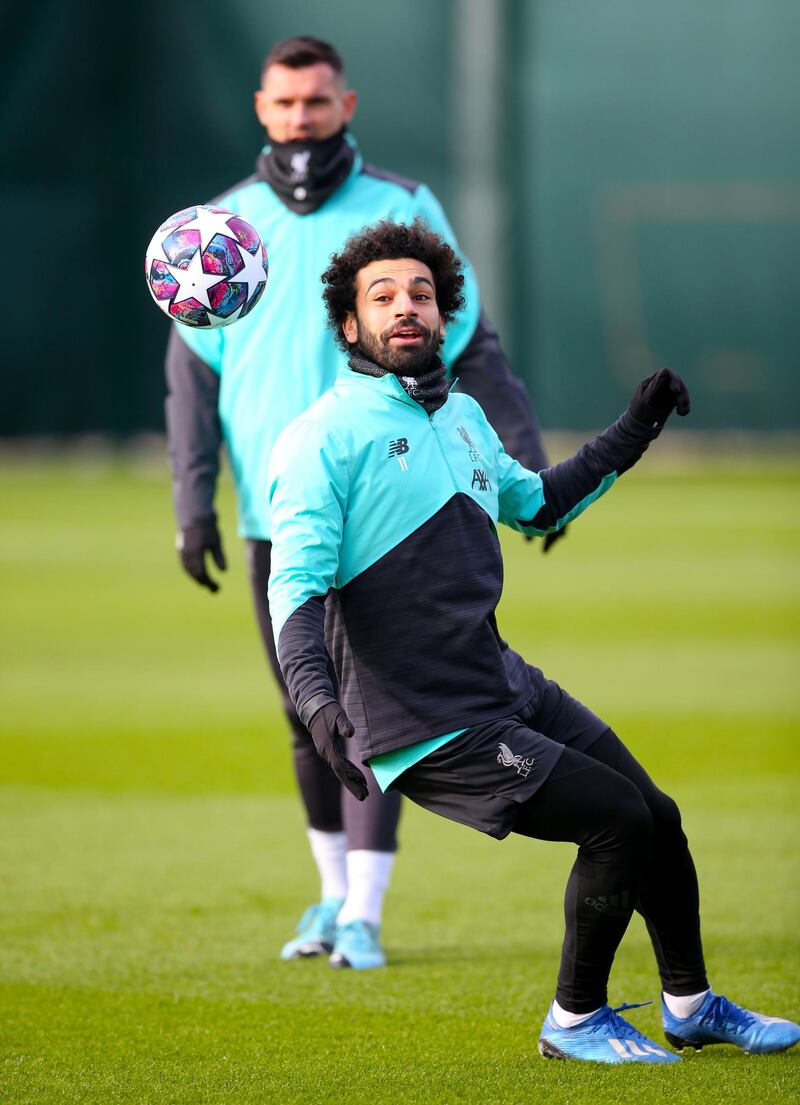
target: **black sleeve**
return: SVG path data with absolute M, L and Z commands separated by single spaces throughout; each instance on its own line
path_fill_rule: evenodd
M 564 525 L 574 513 L 579 513 L 617 478 L 635 464 L 663 428 L 647 426 L 626 410 L 614 424 L 568 459 L 540 472 L 545 502 L 533 518 L 528 520 L 518 519 L 522 525 L 546 532 Z
M 330 663 L 325 642 L 325 598 L 321 596 L 312 596 L 289 616 L 282 629 L 277 644 L 279 661 L 287 688 L 303 724 L 307 727 L 313 717 L 323 706 L 337 701 L 330 675 Z
M 178 526 L 182 530 L 192 525 L 216 521 L 214 502 L 217 478 L 219 471 L 222 434 L 218 411 L 219 376 L 181 340 L 176 328 L 172 327 L 166 359 L 167 396 L 165 406 L 170 463 L 173 475 L 173 497 Z
M 538 471 L 547 466 L 548 462 L 539 427 L 530 405 L 524 385 L 513 373 L 501 346 L 498 334 L 485 314 L 481 313 L 477 326 L 468 344 L 453 366 L 453 375 L 458 377 L 460 389 L 476 399 L 500 438 L 507 453 L 532 471 Z

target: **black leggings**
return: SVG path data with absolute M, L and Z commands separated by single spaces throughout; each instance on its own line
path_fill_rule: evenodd
M 697 877 L 676 804 L 658 788 L 610 728 L 582 753 L 568 747 L 541 788 L 523 806 L 513 831 L 526 836 L 546 840 L 577 842 L 580 848 L 567 884 L 565 899 L 565 933 L 556 997 L 562 1008 L 575 1013 L 590 1012 L 606 1002 L 608 978 L 613 960 L 634 908 L 644 916 L 653 945 L 664 990 L 675 995 L 695 993 L 708 988 L 700 935 Z
M 348 850 L 362 849 L 389 852 L 397 851 L 397 828 L 400 816 L 401 796 L 397 791 L 382 794 L 369 766 L 361 763 L 353 745 L 350 756 L 361 768 L 368 780 L 369 795 L 364 802 L 359 802 L 340 783 L 327 764 L 317 753 L 310 735 L 298 716 L 283 679 L 276 653 L 268 604 L 267 589 L 270 567 L 271 544 L 266 541 L 247 540 L 246 547 L 249 574 L 258 624 L 267 657 L 282 696 L 283 708 L 291 730 L 294 768 L 309 827 L 327 832 L 346 832 Z

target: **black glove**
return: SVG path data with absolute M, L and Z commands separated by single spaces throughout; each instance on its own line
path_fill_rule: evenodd
M 549 533 L 544 537 L 541 548 L 543 553 L 547 553 L 555 542 L 565 535 L 568 526 L 563 526 L 560 530 Z M 528 542 L 534 541 L 534 536 L 526 534 L 523 539 Z
M 324 706 L 314 714 L 309 724 L 309 730 L 318 753 L 329 765 L 339 780 L 360 802 L 368 796 L 368 788 L 365 776 L 345 755 L 344 741 L 353 736 L 354 728 L 341 705 L 337 702 L 331 702 Z
M 217 568 L 223 571 L 227 569 L 219 530 L 214 522 L 189 526 L 178 534 L 177 547 L 183 568 L 197 583 L 215 593 L 219 590 L 219 584 L 208 575 L 205 564 L 205 553 L 210 553 Z
M 652 427 L 662 426 L 672 411 L 676 409 L 679 416 L 686 416 L 690 410 L 690 397 L 685 383 L 677 373 L 665 368 L 658 371 L 641 382 L 636 389 L 629 403 L 629 410 L 636 419 Z
M 546 534 L 542 543 L 542 552 L 547 553 L 556 541 L 564 537 L 568 527 L 565 525 L 559 530 Z

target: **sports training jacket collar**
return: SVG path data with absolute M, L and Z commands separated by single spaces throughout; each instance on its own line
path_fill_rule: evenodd
M 430 369 L 426 374 L 414 377 L 398 375 L 376 364 L 355 350 L 349 354 L 348 363 L 353 372 L 361 375 L 380 379 L 384 377 L 393 377 L 402 388 L 407 396 L 422 407 L 429 416 L 441 408 L 447 400 L 449 388 L 445 366 L 438 356 L 433 357 Z
M 305 215 L 315 212 L 345 182 L 353 167 L 356 157 L 356 146 L 343 129 L 329 138 L 319 141 L 302 140 L 282 143 L 274 142 L 266 146 L 258 157 L 256 166 L 257 176 L 271 187 L 286 206 L 296 214 Z

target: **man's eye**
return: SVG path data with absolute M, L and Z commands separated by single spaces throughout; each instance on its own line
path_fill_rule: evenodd
M 376 302 L 387 302 L 391 299 L 386 293 L 381 295 L 377 295 L 374 300 Z
M 420 292 L 416 294 L 415 298 L 419 301 L 427 301 L 431 298 L 429 294 Z

